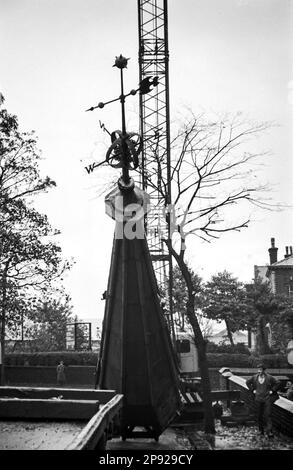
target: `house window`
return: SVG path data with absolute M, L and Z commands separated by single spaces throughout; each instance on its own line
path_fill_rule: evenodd
M 293 276 L 290 276 L 288 287 L 288 294 L 289 296 L 293 296 Z

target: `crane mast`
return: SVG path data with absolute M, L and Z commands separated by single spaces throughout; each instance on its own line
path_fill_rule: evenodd
M 166 306 L 165 310 L 168 324 L 172 339 L 175 345 L 175 336 L 172 307 L 172 258 L 163 239 L 171 239 L 170 228 L 170 213 L 165 211 L 171 206 L 171 175 L 170 152 L 170 121 L 169 98 L 169 61 L 168 38 L 168 9 L 167 0 L 138 0 L 139 50 L 139 64 L 140 82 L 145 78 L 158 77 L 159 84 L 146 94 L 140 94 L 140 132 L 143 138 L 142 161 L 142 181 L 143 189 L 148 191 L 150 197 L 151 209 L 146 217 L 145 224 L 148 243 L 151 256 L 159 287 L 166 295 L 164 299 Z

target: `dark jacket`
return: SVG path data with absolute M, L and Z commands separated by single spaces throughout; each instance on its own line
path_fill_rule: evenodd
M 286 398 L 293 401 L 293 385 L 292 387 L 288 389 L 286 394 Z
M 57 371 L 57 382 L 65 382 L 65 366 L 63 364 L 59 364 L 56 369 Z
M 246 384 L 251 392 L 255 390 L 255 400 L 262 402 L 267 400 L 270 396 L 270 392 L 276 392 L 280 387 L 280 382 L 269 374 L 265 373 L 264 376 L 264 381 L 262 385 L 258 380 L 260 373 L 256 374 L 246 381 Z

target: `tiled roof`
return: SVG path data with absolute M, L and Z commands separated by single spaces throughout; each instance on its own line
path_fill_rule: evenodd
M 293 255 L 290 256 L 282 260 L 276 262 L 271 265 L 270 267 L 276 267 L 280 266 L 285 267 L 293 267 Z
M 212 338 L 216 338 L 226 336 L 227 338 L 228 334 L 227 336 L 227 331 L 228 330 L 224 329 L 215 334 L 210 337 Z M 233 332 L 233 336 L 234 335 L 241 337 L 246 337 L 246 334 L 240 331 L 236 331 L 238 332 Z

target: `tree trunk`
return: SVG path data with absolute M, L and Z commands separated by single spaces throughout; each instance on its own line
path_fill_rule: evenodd
M 0 359 L 0 384 L 1 386 L 5 385 L 5 334 L 6 312 L 7 289 L 7 272 L 8 268 L 9 267 L 5 268 L 2 277 L 2 300 L 1 317 L 1 321 L 0 344 L 0 354 L 1 352 Z
M 228 319 L 225 319 L 226 328 L 227 332 L 227 335 L 229 339 L 231 345 L 234 346 L 234 342 L 233 337 L 230 326 L 230 323 Z
M 180 269 L 187 286 L 188 294 L 187 310 L 186 314 L 188 318 L 193 331 L 195 343 L 198 350 L 199 363 L 201 374 L 201 381 L 203 396 L 204 418 L 204 429 L 205 433 L 215 434 L 214 414 L 212 406 L 211 391 L 208 366 L 206 351 L 206 341 L 203 337 L 195 312 L 195 302 L 191 275 L 182 255 L 180 256 L 173 248 L 170 242 L 166 241 L 169 251 L 175 259 Z
M 215 432 L 214 415 L 212 405 L 211 391 L 209 373 L 207 358 L 206 353 L 206 341 L 203 337 L 194 311 L 194 298 L 188 301 L 187 315 L 193 330 L 195 342 L 198 350 L 198 355 L 201 374 L 201 380 L 203 397 L 204 415 L 204 429 L 205 433 L 210 433 L 214 434 Z
M 293 320 L 291 319 L 287 321 L 288 328 L 290 332 L 290 337 L 292 337 L 293 339 Z
M 256 342 L 256 352 L 259 356 L 260 355 L 268 354 L 270 351 L 265 330 L 265 326 L 266 322 L 264 317 L 262 316 L 264 315 L 259 314 L 257 321 Z
M 248 340 L 248 348 L 252 348 L 252 334 L 251 327 L 249 327 L 247 328 Z

